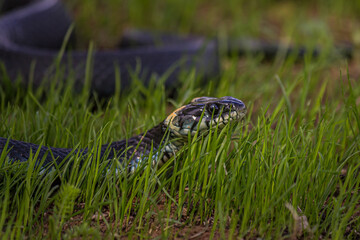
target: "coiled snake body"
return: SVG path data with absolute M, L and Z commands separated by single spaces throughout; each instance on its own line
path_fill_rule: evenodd
M 145 133 L 137 135 L 128 139 L 105 144 L 101 146 L 101 157 L 109 159 L 128 160 L 130 170 L 133 171 L 145 156 L 149 154 L 151 150 L 156 151 L 160 148 L 163 151 L 162 158 L 154 159 L 161 165 L 182 148 L 188 141 L 189 135 L 193 136 L 198 132 L 205 135 L 211 129 L 216 129 L 221 130 L 230 122 L 236 123 L 243 119 L 246 113 L 246 108 L 243 102 L 233 97 L 226 96 L 221 98 L 207 97 L 201 97 L 193 99 L 190 103 L 179 108 L 172 113 L 162 122 Z M 39 152 L 36 162 L 37 165 L 41 163 L 45 166 L 52 164 L 55 160 L 58 165 L 67 160 L 70 155 L 78 152 L 70 148 L 59 148 L 40 146 L 35 144 L 4 138 L 0 138 L 0 155 L 4 150 L 11 162 L 26 162 L 30 157 L 31 153 Z M 89 149 L 80 149 L 81 154 L 86 154 Z
M 135 74 L 146 85 L 152 79 L 157 79 L 161 76 L 165 76 L 164 84 L 167 88 L 177 86 L 180 74 L 184 71 L 195 70 L 196 75 L 206 78 L 216 78 L 220 72 L 220 61 L 219 54 L 220 50 L 217 39 L 208 39 L 204 37 L 190 35 L 182 36 L 149 31 L 129 30 L 124 31 L 118 49 L 89 51 L 65 49 L 64 54 L 58 54 L 69 32 L 69 45 L 74 45 L 75 36 L 68 31 L 72 23 L 70 15 L 61 0 L 2 0 L 0 4 L 0 14 L 3 3 L 3 10 L 15 9 L 0 16 L 0 66 L 0 79 L 15 82 L 19 80 L 27 85 L 41 86 L 43 80 L 60 82 L 71 77 L 75 82 L 75 88 L 80 89 L 85 83 L 88 62 L 91 58 L 91 90 L 95 92 L 100 96 L 111 96 L 116 88 L 116 78 L 121 79 L 120 84 L 121 89 L 130 88 Z M 222 46 L 228 54 L 261 53 L 267 60 L 275 57 L 279 51 L 291 55 L 295 55 L 301 60 L 308 51 L 314 56 L 320 55 L 318 47 L 312 51 L 303 47 L 296 48 L 278 43 L 244 37 L 231 39 Z M 349 58 L 352 54 L 352 45 L 338 48 L 337 52 Z M 22 7 L 15 8 L 18 4 Z

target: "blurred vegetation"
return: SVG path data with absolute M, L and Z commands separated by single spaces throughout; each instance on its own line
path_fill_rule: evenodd
M 286 40 L 291 39 L 292 42 L 305 44 L 309 43 L 316 44 L 331 41 L 353 41 L 354 33 L 359 31 L 360 2 L 355 0 L 351 1 L 330 0 L 306 1 L 282 1 L 260 0 L 254 1 L 232 0 L 227 1 L 213 0 L 201 0 L 185 1 L 173 0 L 167 1 L 151 0 L 110 0 L 106 1 L 96 0 L 67 0 L 66 3 L 76 22 L 76 29 L 80 45 L 84 47 L 92 39 L 100 47 L 108 48 L 116 46 L 124 28 L 137 28 L 180 33 L 189 33 L 210 36 L 224 35 L 229 36 L 250 36 L 273 40 Z

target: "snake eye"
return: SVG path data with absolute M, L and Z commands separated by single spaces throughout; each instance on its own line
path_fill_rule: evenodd
M 208 110 L 210 113 L 216 115 L 214 114 L 218 114 L 219 108 L 216 104 L 212 104 L 208 106 Z

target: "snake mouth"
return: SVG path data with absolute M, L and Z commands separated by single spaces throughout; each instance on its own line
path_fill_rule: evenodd
M 213 128 L 221 129 L 231 122 L 237 123 L 243 119 L 246 114 L 246 106 L 242 101 L 233 97 L 227 96 L 222 98 L 206 97 L 201 97 L 193 99 L 190 103 L 176 110 L 164 120 L 164 126 L 170 130 L 170 136 L 187 138 L 188 134 L 195 135 L 198 130 L 200 134 L 202 134 Z

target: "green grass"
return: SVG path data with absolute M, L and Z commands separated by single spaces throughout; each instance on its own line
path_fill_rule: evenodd
M 80 236 L 98 239 L 119 237 L 146 238 L 190 237 L 196 235 L 219 238 L 236 237 L 274 239 L 295 237 L 299 232 L 295 227 L 302 222 L 289 209 L 289 203 L 299 216 L 306 216 L 309 227 L 303 230 L 303 237 L 311 239 L 327 238 L 339 239 L 359 237 L 360 221 L 360 179 L 359 175 L 360 163 L 360 109 L 359 104 L 360 88 L 356 65 L 340 59 L 332 59 L 325 53 L 316 60 L 308 57 L 298 63 L 292 58 L 285 59 L 280 55 L 272 62 L 261 62 L 261 56 L 223 58 L 223 72 L 220 79 L 213 79 L 205 84 L 194 76 L 192 71 L 183 73 L 177 95 L 171 98 L 162 84 L 152 84 L 147 87 L 136 81 L 128 93 L 118 91 L 109 99 L 89 98 L 89 91 L 74 92 L 71 79 L 58 85 L 52 83 L 36 89 L 19 87 L 4 82 L 0 84 L 0 136 L 49 146 L 78 148 L 89 147 L 92 151 L 95 161 L 85 160 L 85 167 L 62 165 L 44 177 L 39 176 L 40 169 L 33 166 L 36 155 L 26 164 L 9 165 L 4 154 L 0 156 L 0 233 L 2 238 L 57 238 L 72 239 Z M 106 174 L 101 174 L 107 165 L 98 161 L 97 150 L 99 145 L 138 134 L 162 121 L 170 112 L 193 98 L 204 95 L 218 97 L 229 95 L 243 100 L 248 108 L 247 118 L 233 133 L 226 129 L 203 138 L 191 140 L 185 149 L 160 168 L 141 167 L 133 174 L 116 174 L 114 167 Z M 160 29 L 167 29 L 178 24 L 183 32 L 192 30 L 211 35 L 215 33 L 208 28 L 200 30 L 193 26 L 192 12 L 198 12 L 204 1 L 196 1 L 185 11 L 175 12 L 180 1 L 173 1 L 174 6 L 149 22 Z M 236 16 L 236 1 L 230 1 L 226 6 L 211 0 L 210 9 L 220 6 L 220 12 L 227 12 L 233 23 L 245 32 L 251 28 L 256 32 L 262 19 L 261 14 L 271 10 L 271 1 L 258 11 L 257 4 L 249 7 L 249 14 L 254 13 L 247 26 L 241 22 L 243 16 Z M 124 20 L 130 25 L 147 27 L 143 14 L 147 6 L 156 10 L 145 14 L 161 13 L 160 3 L 143 5 L 141 1 L 128 1 L 129 17 Z M 360 7 L 353 3 L 353 8 L 333 0 L 327 9 L 321 8 L 319 20 L 330 11 L 339 17 Z M 293 37 L 302 36 L 301 30 L 290 28 L 299 24 L 293 17 L 281 27 Z M 97 4 L 88 1 L 76 1 L 95 12 Z M 312 5 L 308 3 L 299 10 L 300 19 Z M 322 31 L 313 30 L 321 36 L 329 31 L 321 24 L 316 26 Z M 330 36 L 324 43 L 324 47 L 331 47 L 334 39 Z M 307 46 L 313 46 L 320 38 L 312 40 L 306 39 Z M 80 156 L 72 156 L 71 161 L 78 163 Z M 309 24 L 301 23 L 311 29 L 314 23 L 308 19 Z M 83 17 L 89 19 L 93 11 L 89 10 Z M 112 24 L 103 19 L 104 25 L 111 28 Z M 208 12 L 209 16 L 210 21 L 218 20 Z M 173 10 L 176 19 L 169 20 Z M 284 12 L 292 11 L 286 4 Z M 54 183 L 59 178 L 61 185 Z M 103 8 L 110 8 L 111 2 Z

